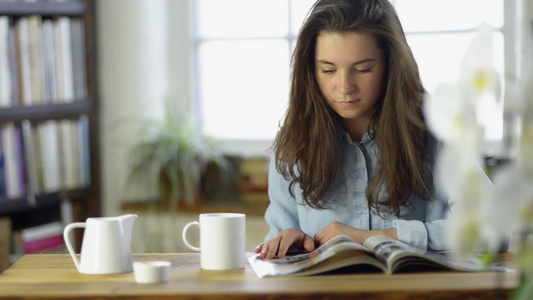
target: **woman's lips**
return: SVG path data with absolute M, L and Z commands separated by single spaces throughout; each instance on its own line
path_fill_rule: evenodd
M 338 101 L 337 103 L 342 106 L 350 106 L 354 104 L 360 100 L 358 99 L 356 100 L 350 100 Z

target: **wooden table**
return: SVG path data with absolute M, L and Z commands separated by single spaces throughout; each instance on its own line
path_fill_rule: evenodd
M 110 298 L 137 299 L 307 299 L 462 299 L 507 299 L 511 292 L 518 284 L 519 276 L 516 272 L 506 273 L 473 273 L 439 272 L 386 275 L 376 274 L 328 275 L 303 277 L 283 277 L 259 279 L 247 263 L 245 269 L 225 271 L 209 271 L 200 269 L 199 254 L 134 254 L 134 261 L 157 260 L 167 260 L 172 262 L 170 281 L 164 284 L 136 284 L 133 273 L 106 275 L 93 275 L 79 274 L 68 254 L 38 254 L 24 256 L 10 268 L 0 275 L 0 298 L 19 299 L 97 299 Z

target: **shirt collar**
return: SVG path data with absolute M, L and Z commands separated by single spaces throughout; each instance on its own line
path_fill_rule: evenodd
M 357 144 L 357 142 L 354 142 L 348 132 L 341 126 L 340 125 L 339 136 L 339 140 L 343 138 L 345 138 L 348 142 L 352 143 Z M 360 142 L 358 143 L 361 144 L 371 142 L 372 142 L 375 140 L 371 137 L 374 136 L 374 130 L 372 130 L 364 134 Z

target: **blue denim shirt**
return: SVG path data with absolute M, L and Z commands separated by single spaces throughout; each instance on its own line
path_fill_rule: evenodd
M 296 183 L 293 187 L 295 197 L 292 197 L 288 190 L 290 182 L 277 172 L 274 155 L 270 161 L 269 174 L 269 193 L 270 203 L 264 217 L 271 228 L 266 239 L 283 230 L 296 227 L 312 237 L 319 231 L 334 221 L 337 221 L 356 228 L 370 230 L 379 229 L 396 228 L 399 240 L 416 247 L 426 250 L 447 250 L 445 232 L 447 226 L 445 216 L 449 210 L 448 201 L 441 199 L 425 200 L 412 196 L 411 201 L 412 205 L 401 207 L 399 217 L 392 212 L 382 212 L 380 217 L 374 210 L 369 208 L 366 196 L 366 188 L 376 169 L 377 158 L 374 140 L 366 133 L 360 143 L 354 143 L 345 131 L 340 140 L 340 147 L 342 166 L 341 174 L 326 197 L 335 201 L 326 209 L 315 209 L 306 205 L 301 195 L 302 191 Z M 426 161 L 430 170 L 434 169 L 435 157 L 438 150 L 437 143 L 429 146 Z M 381 191 L 380 198 L 387 197 L 387 192 Z

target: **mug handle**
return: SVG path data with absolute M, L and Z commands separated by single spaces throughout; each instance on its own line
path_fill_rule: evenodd
M 192 250 L 197 251 L 197 252 L 201 251 L 200 247 L 196 247 L 190 244 L 187 240 L 186 234 L 190 226 L 196 225 L 196 226 L 200 227 L 200 223 L 198 221 L 194 221 L 186 224 L 182 232 L 182 238 L 186 246 Z
M 77 269 L 80 270 L 80 261 L 77 256 L 72 245 L 71 239 L 69 238 L 69 234 L 72 229 L 79 228 L 84 228 L 86 227 L 86 223 L 82 222 L 78 222 L 76 223 L 72 223 L 68 225 L 64 228 L 63 237 L 69 253 L 73 259 L 74 262 Z

